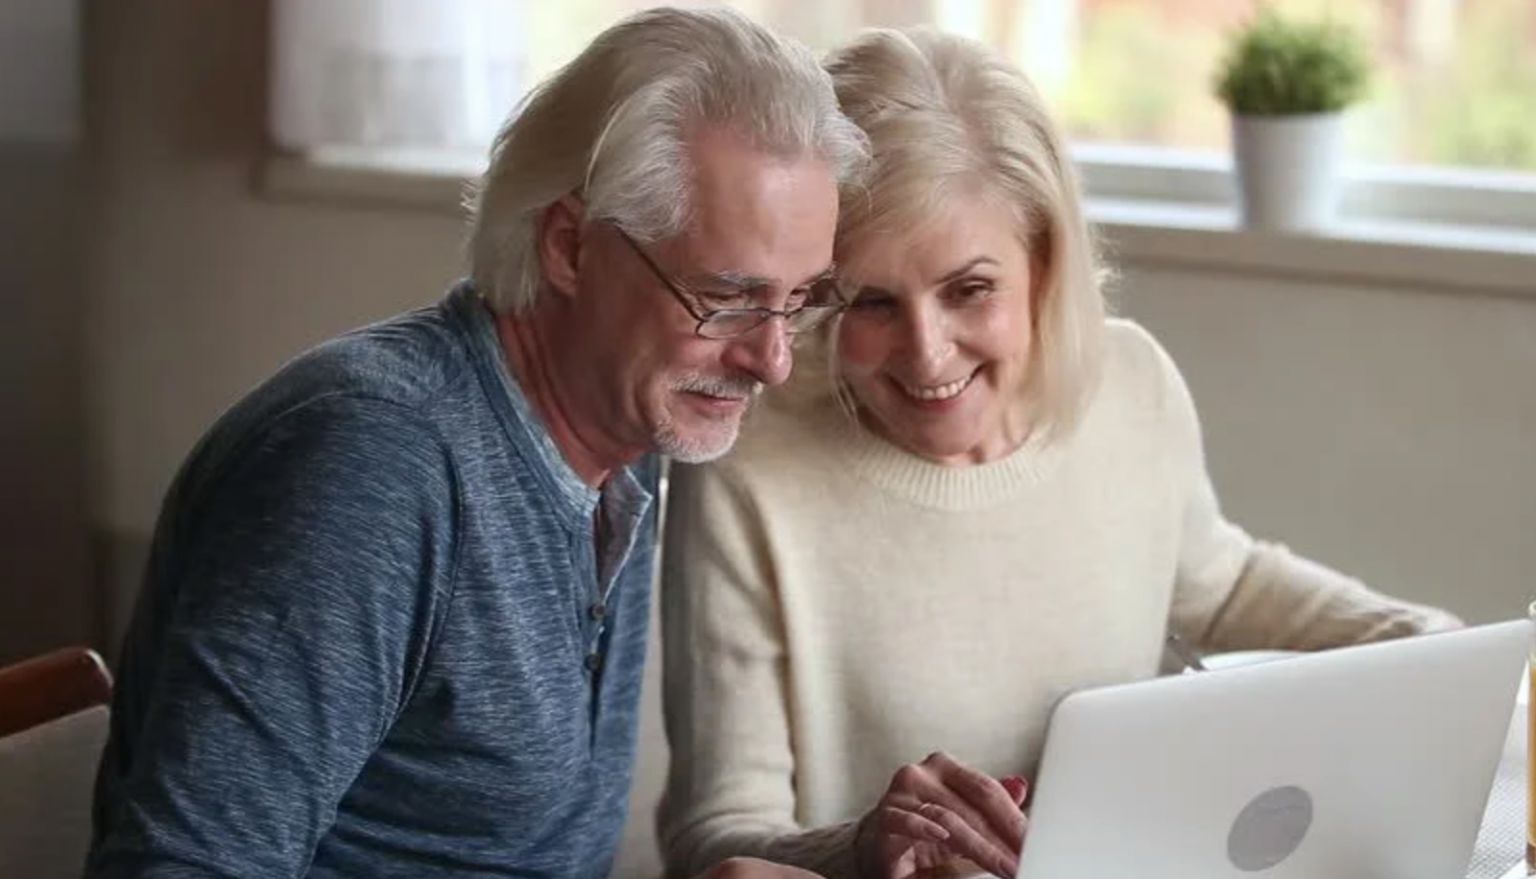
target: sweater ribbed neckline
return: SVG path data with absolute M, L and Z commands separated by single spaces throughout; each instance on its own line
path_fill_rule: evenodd
M 976 510 L 1013 501 L 1022 491 L 1041 482 L 1053 472 L 1061 457 L 1061 444 L 1048 442 L 1043 433 L 1035 432 L 1011 454 L 983 464 L 956 466 L 939 464 L 903 449 L 847 416 L 834 405 L 831 411 L 821 410 L 829 420 L 837 449 L 859 477 L 896 496 L 920 506 L 946 510 Z

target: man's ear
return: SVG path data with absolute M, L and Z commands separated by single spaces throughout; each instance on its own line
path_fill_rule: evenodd
M 544 208 L 539 217 L 537 227 L 537 248 L 545 282 L 555 293 L 568 297 L 576 295 L 584 216 L 584 205 L 573 192 L 561 197 Z

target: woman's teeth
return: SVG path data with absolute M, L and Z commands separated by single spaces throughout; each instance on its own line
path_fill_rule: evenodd
M 916 399 L 924 401 L 940 401 L 952 398 L 964 391 L 974 377 L 974 373 L 966 377 L 940 386 L 922 387 L 899 383 L 905 393 Z

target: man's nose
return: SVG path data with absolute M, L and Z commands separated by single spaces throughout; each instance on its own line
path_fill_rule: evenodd
M 766 386 L 782 384 L 789 377 L 792 366 L 792 353 L 789 334 L 786 328 L 786 318 L 774 315 L 750 331 L 732 339 L 727 354 L 727 365 L 747 373 Z

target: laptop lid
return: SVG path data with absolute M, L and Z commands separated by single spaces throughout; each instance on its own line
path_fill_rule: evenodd
M 1082 877 L 1169 879 L 1261 876 L 1265 879 L 1457 879 L 1465 875 L 1534 637 L 1531 623 L 1522 620 L 1296 656 L 1290 659 L 1073 692 L 1060 702 L 1052 716 L 1034 790 L 1029 830 L 1020 861 L 1020 879 L 1078 879 Z

